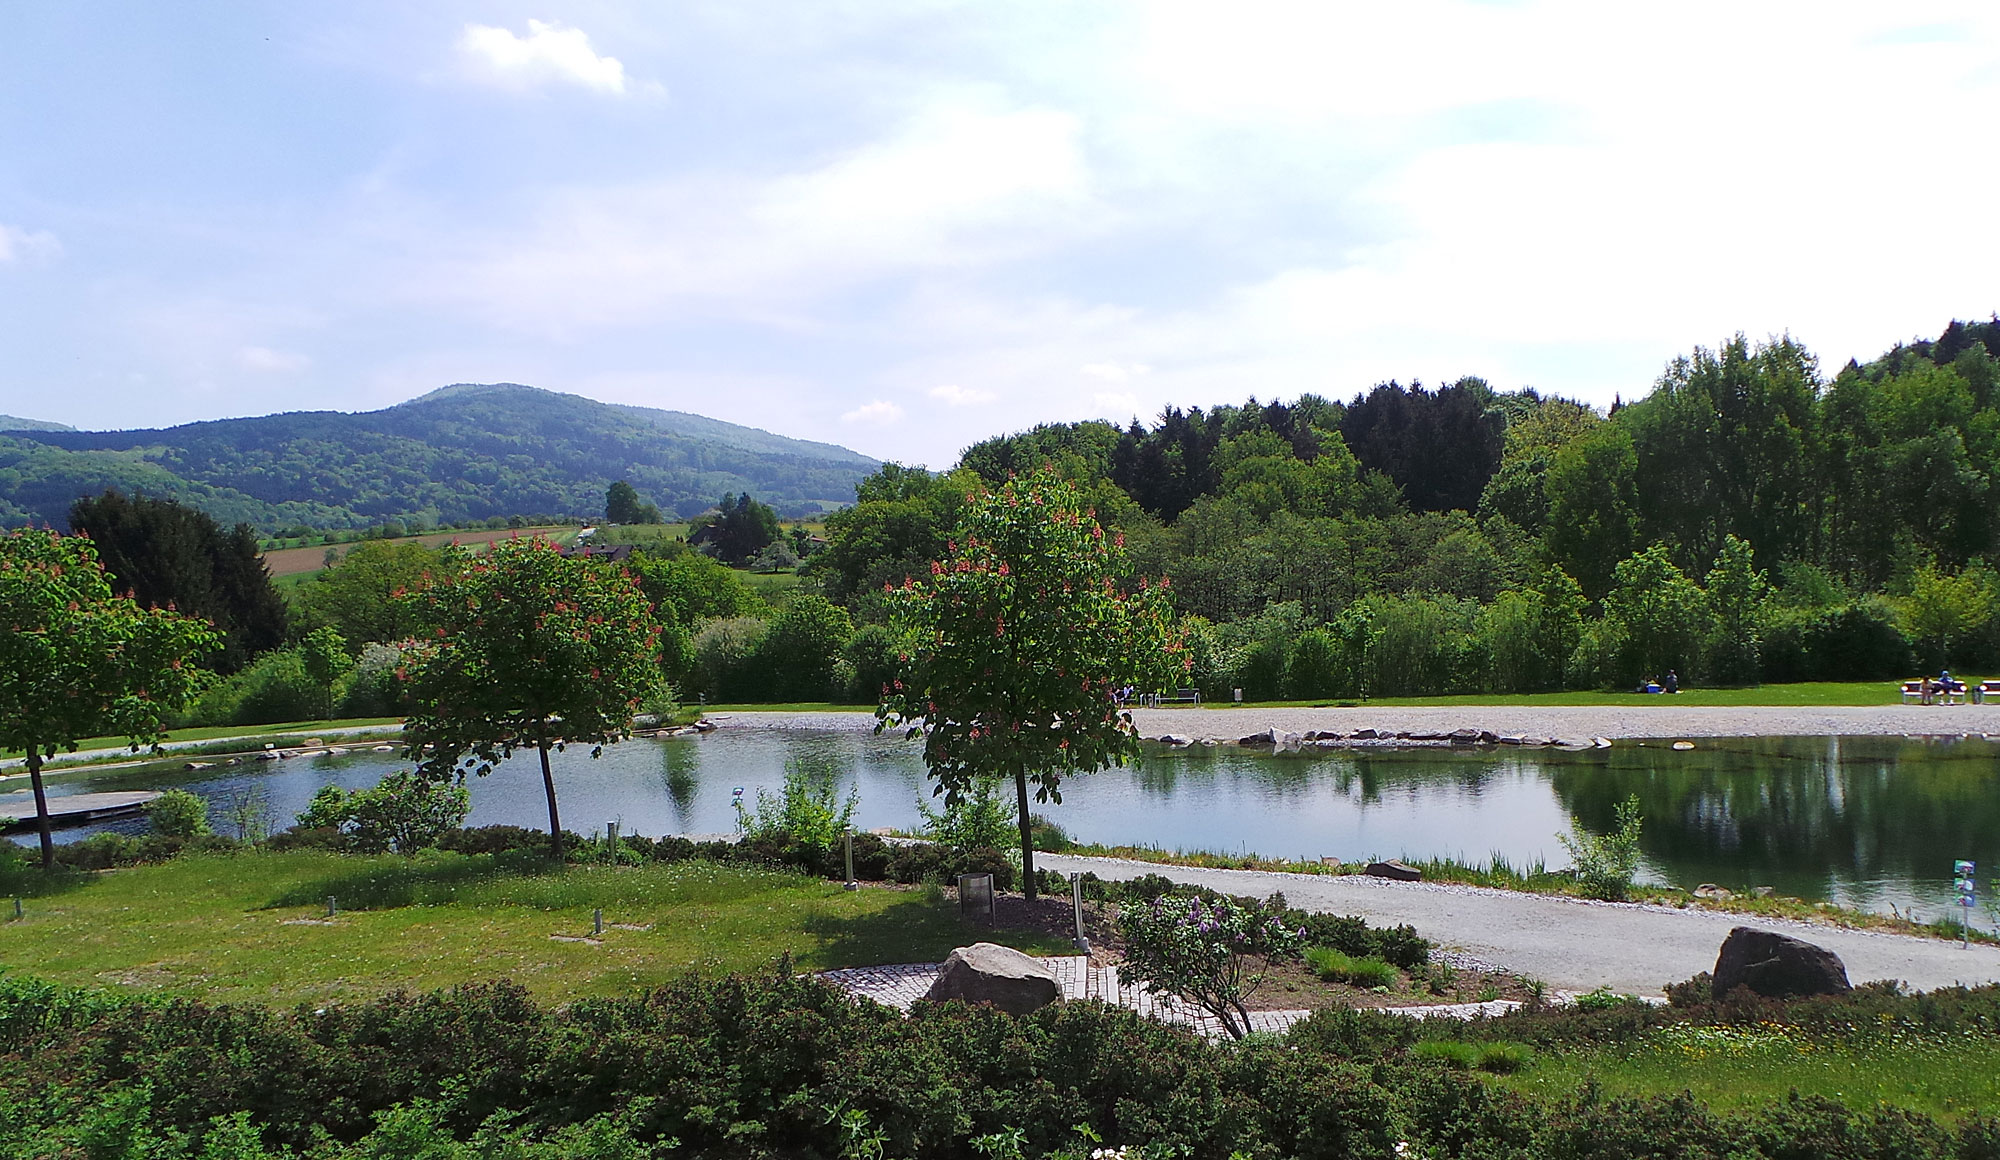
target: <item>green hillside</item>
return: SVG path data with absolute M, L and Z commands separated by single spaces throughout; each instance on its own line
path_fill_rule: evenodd
M 433 524 L 521 514 L 592 515 L 601 512 L 607 485 L 622 477 L 662 510 L 690 516 L 729 492 L 748 492 L 787 515 L 804 514 L 853 502 L 855 483 L 879 466 L 876 461 L 835 445 L 802 441 L 680 412 L 615 405 L 514 384 L 460 384 L 373 413 L 301 412 L 129 431 L 9 430 L 0 437 L 0 524 L 63 523 L 72 500 L 111 487 L 180 499 L 226 523 L 248 522 L 266 531 L 292 525 L 331 528 L 372 526 L 389 520 Z
M 0 414 L 0 431 L 32 430 L 43 431 L 69 431 L 75 429 L 64 424 Z

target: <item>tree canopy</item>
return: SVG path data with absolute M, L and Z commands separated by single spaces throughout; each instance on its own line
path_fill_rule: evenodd
M 287 636 L 287 608 L 263 564 L 257 534 L 245 523 L 226 531 L 204 512 L 179 503 L 140 495 L 127 496 L 112 488 L 96 498 L 79 498 L 69 509 L 69 526 L 93 539 L 101 564 L 115 589 L 128 590 L 142 606 L 172 608 L 210 621 L 223 636 L 214 666 L 224 673 L 240 670 L 253 656 L 281 645 Z
M 1123 547 L 1080 507 L 1077 489 L 1048 469 L 1014 479 L 969 503 L 940 561 L 894 590 L 891 601 L 907 653 L 877 713 L 883 727 L 893 723 L 923 736 L 925 762 L 939 792 L 954 802 L 981 778 L 1008 777 L 1015 783 L 1026 892 L 1035 894 L 1028 786 L 1034 785 L 1036 800 L 1060 802 L 1063 778 L 1130 761 L 1137 755 L 1137 737 L 1120 697 L 1129 686 L 1145 692 L 1166 688 L 1187 670 L 1186 645 L 1175 631 L 1165 587 L 1144 584 L 1124 592 L 1114 581 Z
M 199 686 L 194 661 L 220 645 L 220 636 L 205 622 L 161 608 L 143 608 L 131 598 L 115 594 L 87 537 L 62 535 L 46 529 L 25 529 L 0 537 L 0 748 L 24 751 L 36 802 L 43 866 L 53 864 L 53 846 L 42 774 L 43 760 L 59 751 L 73 751 L 84 737 L 124 735 L 136 749 L 161 737 L 165 718 L 188 700 Z
M 531 539 L 503 543 L 459 569 L 438 573 L 428 585 L 406 596 L 421 631 L 400 675 L 410 710 L 405 726 L 405 745 L 424 773 L 436 777 L 489 772 L 518 748 L 535 748 L 540 759 L 554 855 L 561 856 L 562 832 L 549 753 L 572 744 L 592 746 L 592 756 L 629 735 L 633 714 L 662 681 L 656 658 L 661 627 L 637 583 L 627 573 L 563 554 L 547 541 Z

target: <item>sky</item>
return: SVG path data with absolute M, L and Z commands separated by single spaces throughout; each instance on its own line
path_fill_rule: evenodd
M 987 2 L 379 3 L 75 3 L 9 6 L 0 25 L 0 413 L 97 428 L 134 428 L 287 410 L 382 408 L 450 383 L 506 381 L 703 415 L 941 468 L 975 440 L 1048 421 L 1153 419 L 1162 408 L 1359 392 L 1388 379 L 1439 384 L 1467 375 L 1598 403 L 1644 395 L 1670 358 L 1731 337 L 1792 334 L 1832 369 L 2000 309 L 1999 7 L 1988 3 L 1305 2 Z

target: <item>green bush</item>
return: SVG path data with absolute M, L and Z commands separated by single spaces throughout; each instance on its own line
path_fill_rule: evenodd
M 145 811 L 154 833 L 173 838 L 188 838 L 211 833 L 206 800 L 185 790 L 171 789 L 163 792 L 146 804 Z
M 459 829 L 470 809 L 469 792 L 463 785 L 438 782 L 406 771 L 396 771 L 384 777 L 375 787 L 348 793 L 333 785 L 320 787 L 306 810 L 295 818 L 303 831 L 335 831 L 346 836 L 349 848 L 364 852 L 379 852 L 390 849 L 406 855 L 438 844 L 446 834 Z
M 1574 860 L 1577 881 L 1591 897 L 1619 902 L 1627 898 L 1640 859 L 1641 803 L 1634 794 L 1615 808 L 1616 826 L 1610 834 L 1599 836 L 1586 831 L 1579 821 L 1573 818 L 1570 833 L 1558 835 L 1558 839 Z
M 1298 955 L 1303 932 L 1284 924 L 1282 899 L 1246 906 L 1229 899 L 1165 895 L 1146 902 L 1130 902 L 1120 909 L 1118 922 L 1125 958 L 1117 970 L 1123 985 L 1141 984 L 1150 992 L 1172 994 L 1214 1015 L 1233 1038 L 1242 1039 L 1249 1031 L 1246 1003 L 1265 977 L 1251 966 L 1252 959 L 1268 962 Z
M 916 804 L 922 819 L 921 832 L 927 839 L 946 846 L 973 847 L 1005 847 L 1018 841 L 1012 805 L 1003 797 L 998 779 L 978 778 L 967 793 L 960 796 L 956 802 L 946 800 L 940 809 L 934 810 L 920 797 Z
M 754 977 L 684 975 L 649 993 L 544 1007 L 505 982 L 284 1010 L 116 995 L 0 976 L 0 1156 L 251 1158 L 304 1151 L 323 1160 L 686 1156 L 733 1160 L 872 1154 L 930 1160 L 975 1155 L 982 1139 L 1024 1157 L 1126 1147 L 1152 1155 L 1335 1158 L 1396 1155 L 1590 1160 L 1825 1157 L 1831 1160 L 1989 1160 L 2000 1140 L 2000 1121 L 1973 1113 L 1953 1127 L 1891 1106 L 1852 1109 L 1834 1100 L 1795 1096 L 1724 1116 L 1688 1096 L 1603 1099 L 1593 1089 L 1548 1097 L 1519 1095 L 1466 1073 L 1520 1070 L 1537 1057 L 1521 1031 L 1554 1033 L 1553 1044 L 1586 1043 L 1617 1020 L 1777 1021 L 1811 1028 L 1973 1030 L 2000 1027 L 2000 988 L 1956 989 L 1915 997 L 1881 987 L 1809 1000 L 1714 1004 L 1684 1011 L 1536 1011 L 1482 1021 L 1423 1023 L 1376 1011 L 1318 1011 L 1286 1035 L 1221 1045 L 1098 1002 L 1060 1003 L 1019 1019 L 985 1006 L 921 1002 L 906 1017 L 779 963 Z
M 1385 987 L 1394 988 L 1402 979 L 1395 965 L 1379 958 L 1369 957 L 1354 957 L 1332 948 L 1315 946 L 1304 949 L 1304 958 L 1308 965 L 1320 979 L 1364 988 Z
M 830 850 L 850 826 L 852 815 L 859 803 L 858 786 L 852 789 L 843 804 L 839 799 L 835 773 L 831 769 L 798 758 L 788 759 L 781 793 L 775 796 L 759 788 L 756 809 L 747 808 L 739 797 L 734 803 L 738 831 L 750 840 L 782 835 L 815 850 Z

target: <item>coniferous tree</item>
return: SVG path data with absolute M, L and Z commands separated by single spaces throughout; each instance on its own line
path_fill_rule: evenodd
M 246 523 L 225 531 L 207 514 L 174 501 L 135 495 L 128 497 L 114 489 L 75 501 L 69 514 L 72 529 L 90 536 L 114 590 L 128 591 L 142 607 L 171 608 L 210 621 L 224 637 L 214 666 L 225 674 L 242 668 L 255 656 L 285 643 L 288 611 L 262 560 L 257 535 Z

